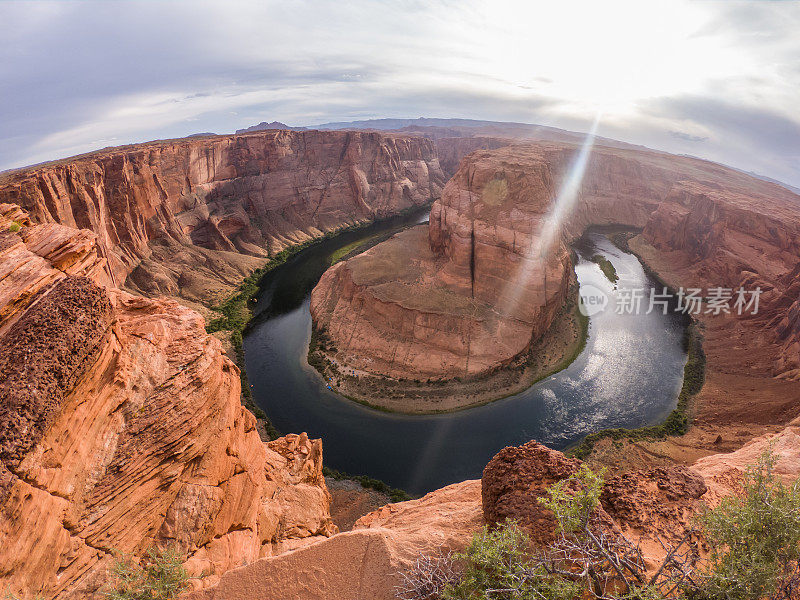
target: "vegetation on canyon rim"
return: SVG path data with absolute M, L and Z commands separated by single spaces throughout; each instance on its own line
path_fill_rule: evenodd
M 111 570 L 111 582 L 103 594 L 112 600 L 170 600 L 176 597 L 187 588 L 188 575 L 182 564 L 181 558 L 177 552 L 168 549 L 161 551 L 151 547 L 142 559 L 138 561 L 126 556 L 118 556 Z
M 352 475 L 327 467 L 323 467 L 323 474 L 336 480 L 350 480 L 358 482 L 362 487 L 374 490 L 387 495 L 392 502 L 400 502 L 413 499 L 408 493 L 401 489 L 393 488 L 381 480 L 366 476 Z
M 277 439 L 280 435 L 263 410 L 255 404 L 244 365 L 243 336 L 253 317 L 251 305 L 260 291 L 260 284 L 265 275 L 306 248 L 347 231 L 353 231 L 364 227 L 369 224 L 357 224 L 334 230 L 316 238 L 310 239 L 280 251 L 272 256 L 267 263 L 244 278 L 236 292 L 223 302 L 210 308 L 222 315 L 210 321 L 206 327 L 208 333 L 227 331 L 236 356 L 237 365 L 240 369 L 241 385 L 244 404 L 254 415 L 264 423 L 265 429 L 270 439 Z
M 800 480 L 787 487 L 774 472 L 775 458 L 769 449 L 744 474 L 741 494 L 724 499 L 716 508 L 708 509 L 696 518 L 696 529 L 688 528 L 676 544 L 662 544 L 666 553 L 660 564 L 648 566 L 641 549 L 603 521 L 599 513 L 603 476 L 584 465 L 576 474 L 551 486 L 539 502 L 555 515 L 557 526 L 555 541 L 541 549 L 534 549 L 525 531 L 513 519 L 477 532 L 463 553 L 419 557 L 413 567 L 403 574 L 395 596 L 401 600 L 572 600 L 576 598 L 595 598 L 599 600 L 793 600 L 800 592 Z M 709 557 L 701 558 L 693 541 L 699 535 L 705 542 Z
M 590 260 L 598 265 L 610 282 L 616 284 L 619 278 L 613 264 L 605 257 L 599 254 L 594 254 Z

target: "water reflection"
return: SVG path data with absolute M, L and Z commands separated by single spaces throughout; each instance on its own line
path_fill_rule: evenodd
M 581 286 L 593 285 L 609 294 L 610 308 L 591 318 L 586 349 L 567 369 L 516 395 L 488 405 L 446 415 L 414 416 L 390 414 L 362 407 L 327 389 L 305 360 L 311 325 L 308 303 L 309 281 L 317 280 L 335 250 L 346 243 L 338 238 L 307 250 L 270 276 L 257 305 L 271 317 L 261 319 L 245 338 L 246 364 L 255 399 L 282 432 L 307 431 L 311 436 L 324 438 L 325 464 L 342 471 L 373 476 L 417 494 L 460 480 L 479 477 L 487 461 L 502 447 L 536 439 L 554 448 L 563 448 L 590 432 L 609 427 L 633 427 L 660 421 L 673 409 L 681 383 L 685 356 L 682 346 L 684 323 L 679 315 L 655 313 L 620 316 L 613 311 L 619 292 L 588 257 L 598 252 L 611 261 L 620 277 L 619 285 L 648 290 L 656 284 L 646 275 L 637 259 L 614 246 L 599 232 L 589 234 L 575 269 Z M 277 316 L 269 310 L 270 298 L 291 297 L 300 305 L 282 306 Z

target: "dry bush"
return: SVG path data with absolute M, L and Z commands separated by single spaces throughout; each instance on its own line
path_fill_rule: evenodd
M 439 600 L 448 586 L 453 586 L 459 581 L 460 577 L 456 564 L 455 558 L 451 552 L 447 551 L 434 555 L 428 555 L 420 554 L 416 559 L 411 569 L 401 574 L 401 582 L 396 589 L 396 597 L 400 600 Z

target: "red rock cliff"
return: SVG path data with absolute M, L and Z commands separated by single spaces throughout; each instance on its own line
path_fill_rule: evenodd
M 266 131 L 244 135 L 192 138 L 115 148 L 14 172 L 0 180 L 0 202 L 17 204 L 28 211 L 35 222 L 52 222 L 93 231 L 98 237 L 99 254 L 107 259 L 109 272 L 116 286 L 127 286 L 150 295 L 164 294 L 206 300 L 226 292 L 268 255 L 346 225 L 388 215 L 438 197 L 444 182 L 433 142 L 420 136 L 368 132 L 310 131 Z
M 542 261 L 540 243 L 554 202 L 575 161 L 579 147 L 571 144 L 540 143 L 515 145 L 469 154 L 432 208 L 427 245 L 403 233 L 405 243 L 389 241 L 326 272 L 312 296 L 312 312 L 318 325 L 328 331 L 345 364 L 377 374 L 400 376 L 452 376 L 488 370 L 520 353 L 546 329 L 563 298 L 569 266 L 564 245 L 592 224 L 625 224 L 645 228 L 633 242 L 636 249 L 676 286 L 762 287 L 766 292 L 759 318 L 735 322 L 761 357 L 752 369 L 791 380 L 799 377 L 796 273 L 800 262 L 800 197 L 785 189 L 713 163 L 651 151 L 595 146 L 546 259 Z M 399 255 L 411 248 L 416 254 L 400 266 Z M 733 328 L 730 320 L 713 327 Z
M 186 567 L 199 586 L 213 584 L 224 571 L 276 553 L 302 539 L 330 535 L 336 530 L 329 517 L 329 496 L 322 474 L 322 442 L 293 434 L 265 445 L 258 436 L 253 415 L 241 406 L 239 370 L 222 353 L 220 341 L 206 334 L 201 316 L 173 301 L 144 299 L 107 286 L 107 276 L 94 233 L 51 223 L 32 225 L 27 215 L 16 206 L 0 204 L 0 589 L 24 597 L 87 598 L 100 586 L 114 551 L 139 554 L 152 545 L 173 548 L 186 557 Z

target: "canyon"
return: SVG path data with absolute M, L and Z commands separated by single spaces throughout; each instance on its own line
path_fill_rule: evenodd
M 299 433 L 263 442 L 254 416 L 241 405 L 240 371 L 227 356 L 220 341 L 206 333 L 204 319 L 185 305 L 209 304 L 227 296 L 246 275 L 280 251 L 337 230 L 428 203 L 445 183 L 431 140 L 417 136 L 354 132 L 264 132 L 243 136 L 210 136 L 116 148 L 3 174 L 0 180 L 0 347 L 2 403 L 0 409 L 0 588 L 21 597 L 76 598 L 99 596 L 117 556 L 142 556 L 150 547 L 176 549 L 195 587 L 210 587 L 226 571 L 337 533 L 330 515 L 330 497 L 322 472 L 322 443 Z
M 220 136 L 163 141 L 110 149 L 5 174 L 0 179 L 0 202 L 18 205 L 40 223 L 52 222 L 93 231 L 112 283 L 137 294 L 176 296 L 205 303 L 224 299 L 248 273 L 282 250 L 336 230 L 427 203 L 438 196 L 445 181 L 432 140 L 418 136 L 356 131 L 303 131 L 269 130 L 246 135 Z
M 627 225 L 642 230 L 628 245 L 673 288 L 762 289 L 758 315 L 698 315 L 707 343 L 709 390 L 715 399 L 699 404 L 719 408 L 717 382 L 727 378 L 725 405 L 744 407 L 751 392 L 767 390 L 768 415 L 781 410 L 794 417 L 798 394 L 797 333 L 800 197 L 784 188 L 713 163 L 651 151 L 593 145 L 578 187 L 555 233 L 549 230 L 554 201 L 570 175 L 581 148 L 570 143 L 515 143 L 493 150 L 477 150 L 467 157 L 431 209 L 430 224 L 404 233 L 328 270 L 312 294 L 311 307 L 316 327 L 329 341 L 329 356 L 338 367 L 371 375 L 404 379 L 448 379 L 478 376 L 507 365 L 529 349 L 547 330 L 567 296 L 571 266 L 567 247 L 590 225 Z M 742 378 L 730 392 L 730 375 Z
M 462 548 L 480 526 L 513 515 L 547 536 L 547 515 L 529 511 L 543 485 L 573 473 L 578 462 L 534 443 L 501 451 L 487 466 L 482 480 L 457 483 L 410 502 L 388 505 L 359 519 L 351 532 L 336 533 L 322 469 L 322 442 L 299 433 L 264 442 L 252 414 L 241 405 L 240 372 L 189 304 L 213 304 L 228 296 L 249 273 L 283 250 L 342 229 L 434 201 L 429 225 L 412 228 L 327 271 L 312 295 L 312 314 L 333 345 L 337 362 L 367 373 L 398 378 L 472 377 L 501 368 L 546 334 L 569 295 L 572 265 L 568 245 L 591 224 L 626 224 L 642 230 L 628 245 L 672 287 L 761 287 L 761 309 L 757 315 L 698 315 L 707 361 L 705 385 L 693 401 L 695 427 L 683 438 L 626 442 L 624 451 L 601 444 L 589 460 L 612 467 L 602 510 L 632 538 L 649 540 L 655 531 L 679 531 L 696 510 L 734 492 L 743 469 L 772 441 L 779 456 L 778 471 L 789 480 L 800 475 L 798 421 L 800 389 L 800 197 L 779 186 L 709 162 L 599 141 L 593 147 L 570 215 L 551 239 L 540 231 L 580 149 L 575 136 L 536 130 L 534 143 L 497 131 L 435 128 L 408 132 L 281 130 L 165 141 L 112 149 L 3 174 L 0 183 L 0 589 L 25 597 L 70 598 L 98 597 L 115 552 L 140 556 L 151 546 L 179 550 L 196 598 L 392 598 L 399 573 L 421 552 Z M 544 247 L 543 260 L 529 252 Z

